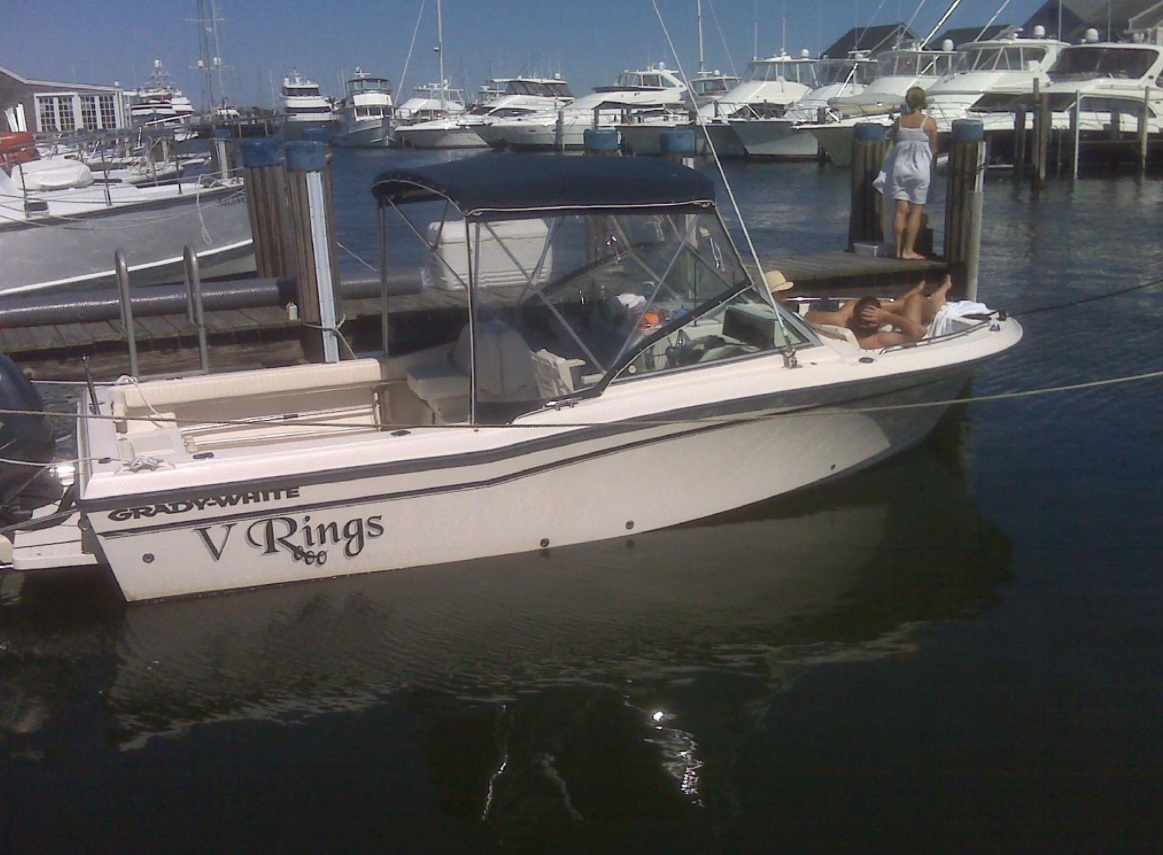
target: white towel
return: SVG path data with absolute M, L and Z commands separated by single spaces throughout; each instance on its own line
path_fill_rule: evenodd
M 992 310 L 983 303 L 972 301 L 948 301 L 938 311 L 929 327 L 928 336 L 935 336 L 947 334 L 955 330 L 954 318 L 975 314 L 989 314 Z

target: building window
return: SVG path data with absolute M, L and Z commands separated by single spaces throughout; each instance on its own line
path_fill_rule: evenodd
M 40 132 L 70 132 L 76 130 L 78 126 L 79 99 L 74 95 L 36 95 L 38 123 Z
M 115 97 L 112 95 L 100 95 L 98 99 L 101 123 L 101 127 L 108 129 L 112 129 L 118 127 L 117 114 L 115 103 Z
M 96 96 L 90 95 L 83 95 L 80 97 L 82 120 L 82 128 L 90 130 L 95 130 L 101 127 L 98 123 L 98 117 L 96 100 Z

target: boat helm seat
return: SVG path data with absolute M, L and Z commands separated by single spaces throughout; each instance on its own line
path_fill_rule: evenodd
M 532 400 L 538 398 L 538 387 L 531 349 L 519 332 L 501 322 L 491 320 L 478 323 L 475 348 L 477 393 L 479 400 L 487 402 L 506 402 Z M 443 360 L 411 365 L 407 370 L 407 382 L 411 390 L 441 416 L 466 413 L 470 389 L 471 366 L 470 327 L 465 325 L 455 345 Z

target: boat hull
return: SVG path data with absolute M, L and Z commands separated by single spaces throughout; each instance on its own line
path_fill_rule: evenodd
M 332 130 L 329 139 L 332 145 L 347 147 L 363 147 L 367 148 L 388 147 L 389 143 L 390 123 L 381 120 L 372 122 L 363 122 L 338 130 Z
M 341 440 L 330 453 L 319 442 L 293 466 L 264 477 L 237 461 L 203 459 L 202 487 L 173 490 L 171 473 L 138 472 L 116 486 L 116 494 L 80 496 L 80 506 L 127 600 L 153 599 L 511 554 L 624 536 L 710 516 L 856 471 L 919 442 L 932 428 L 946 407 L 921 405 L 953 400 L 971 377 L 972 364 L 965 362 L 905 375 L 895 373 L 832 386 L 776 391 L 765 377 L 782 373 L 770 358 L 718 372 L 720 387 L 730 391 L 717 402 L 603 422 L 601 414 L 625 409 L 632 400 L 612 391 L 563 411 L 545 410 L 519 420 L 520 428 L 432 429 L 373 434 L 361 441 Z M 682 385 L 664 378 L 657 384 L 661 398 L 683 396 Z M 364 461 L 335 468 L 337 458 Z M 82 456 L 101 452 L 85 447 Z
M 396 142 L 401 148 L 428 149 L 451 149 L 488 148 L 488 145 L 477 132 L 477 126 L 436 128 L 429 129 L 405 126 L 397 129 L 395 134 Z
M 750 120 L 733 120 L 731 125 L 746 153 L 746 157 L 789 159 L 810 159 L 818 157 L 819 148 L 815 137 L 811 132 L 795 126 L 792 122 L 778 119 L 754 119 Z
M 255 271 L 254 251 L 245 192 L 240 186 L 196 189 L 181 195 L 169 194 L 150 199 L 136 203 L 121 207 L 82 206 L 61 216 L 47 216 L 0 223 L 0 246 L 4 249 L 5 263 L 0 268 L 0 295 L 78 290 L 115 282 L 115 253 L 123 250 L 133 285 L 158 284 L 182 280 L 184 246 L 196 250 L 202 277 L 233 275 Z

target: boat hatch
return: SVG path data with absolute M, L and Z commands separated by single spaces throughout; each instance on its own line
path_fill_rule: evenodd
M 812 339 L 799 322 L 775 306 L 764 288 L 753 285 L 714 207 L 713 186 L 706 177 L 679 164 L 648 158 L 488 156 L 381 174 L 372 189 L 383 207 L 399 215 L 381 217 L 387 254 L 407 238 L 423 240 L 432 286 L 465 295 L 466 323 L 445 364 L 415 368 L 412 387 L 422 398 L 454 391 L 457 373 L 471 381 L 465 416 L 483 424 L 504 421 L 547 405 L 600 394 L 607 386 L 806 344 Z

